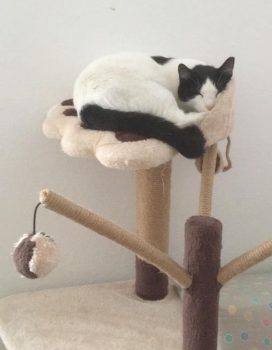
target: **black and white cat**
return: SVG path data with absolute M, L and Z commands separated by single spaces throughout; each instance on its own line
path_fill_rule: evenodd
M 122 53 L 104 57 L 94 61 L 84 69 L 77 79 L 74 86 L 74 104 L 83 126 L 88 129 L 121 132 L 127 132 L 137 134 L 147 138 L 155 138 L 167 143 L 177 149 L 180 153 L 189 158 L 196 158 L 204 153 L 205 137 L 197 126 L 207 113 L 214 107 L 218 94 L 224 90 L 232 77 L 234 62 L 234 57 L 228 58 L 221 67 L 217 68 L 196 60 L 167 58 L 160 56 L 150 56 L 139 53 Z

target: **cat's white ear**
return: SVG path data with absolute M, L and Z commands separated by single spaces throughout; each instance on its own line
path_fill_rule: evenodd
M 221 73 L 232 76 L 234 67 L 235 59 L 234 57 L 229 57 L 229 58 L 225 60 L 225 61 L 218 69 Z
M 178 70 L 180 79 L 190 79 L 191 77 L 192 72 L 191 71 L 186 65 L 181 63 L 180 65 L 179 63 Z

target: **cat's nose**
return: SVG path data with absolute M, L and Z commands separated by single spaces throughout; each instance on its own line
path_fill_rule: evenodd
M 214 103 L 210 103 L 206 104 L 207 111 L 208 109 L 209 111 L 212 110 L 215 105 Z

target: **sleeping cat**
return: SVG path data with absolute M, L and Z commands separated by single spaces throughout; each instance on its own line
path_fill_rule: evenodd
M 104 57 L 94 61 L 80 74 L 74 85 L 74 104 L 83 126 L 88 129 L 132 133 L 140 135 L 146 138 L 155 138 L 167 143 L 178 150 L 182 154 L 189 158 L 197 158 L 203 154 L 206 140 L 198 126 L 200 122 L 215 105 L 218 94 L 224 90 L 232 77 L 234 62 L 234 58 L 230 57 L 218 68 L 206 65 L 202 61 L 168 58 L 160 56 L 150 56 L 143 54 L 123 53 Z

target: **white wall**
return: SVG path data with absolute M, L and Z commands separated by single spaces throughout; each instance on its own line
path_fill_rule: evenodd
M 48 140 L 42 135 L 41 125 L 47 109 L 55 103 L 70 96 L 73 82 L 79 72 L 91 60 L 107 53 L 129 50 L 184 57 L 194 57 L 218 64 L 231 55 L 236 56 L 237 97 L 236 124 L 233 136 L 232 156 L 234 168 L 228 173 L 217 176 L 214 215 L 224 222 L 224 262 L 265 239 L 271 238 L 272 176 L 272 97 L 272 52 L 271 48 L 272 28 L 271 20 L 272 4 L 270 0 L 257 1 L 249 0 L 207 1 L 193 0 L 140 0 L 136 1 L 122 0 L 49 0 L 45 1 L 29 0 L 0 0 L 0 100 L 0 148 L 1 152 L 0 173 L 0 218 L 1 228 L 0 251 L 0 294 L 4 295 L 25 290 L 132 278 L 134 271 L 134 258 L 130 253 L 66 220 L 44 210 L 39 214 L 39 228 L 53 235 L 63 252 L 60 267 L 44 280 L 32 281 L 22 279 L 15 273 L 10 254 L 14 242 L 25 232 L 31 230 L 33 208 L 38 199 L 38 191 L 45 187 L 55 189 L 132 230 L 134 226 L 134 175 L 129 172 L 115 171 L 104 168 L 94 160 L 70 158 L 61 152 L 58 142 Z M 183 229 L 185 218 L 196 213 L 199 177 L 192 162 L 177 156 L 174 162 L 171 223 L 171 255 L 181 262 L 183 247 Z M 272 259 L 259 267 L 265 269 L 272 268 Z

